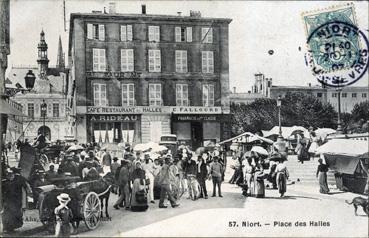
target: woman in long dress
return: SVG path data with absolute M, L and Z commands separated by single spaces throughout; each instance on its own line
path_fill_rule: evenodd
M 317 179 L 318 177 L 320 188 L 320 193 L 327 194 L 329 193 L 329 190 L 327 181 L 327 177 L 328 167 L 327 165 L 322 163 L 324 161 L 320 158 L 318 161 L 319 163 L 316 174 Z
M 251 195 L 251 183 L 254 170 L 253 166 L 251 165 L 252 159 L 250 158 L 245 158 L 245 165 L 243 169 L 245 183 L 247 184 L 247 189 L 246 193 L 248 196 Z
M 276 167 L 276 175 L 277 187 L 280 194 L 280 197 L 283 197 L 286 191 L 287 185 L 287 180 L 289 176 L 289 173 L 286 166 L 281 159 Z
M 142 166 L 140 162 L 136 162 L 134 166 L 135 166 L 135 169 L 133 170 L 131 178 L 133 183 L 132 189 L 131 202 L 131 210 L 145 210 L 148 208 L 147 195 L 145 180 L 146 177 L 145 172 L 142 168 Z M 142 201 L 140 196 L 146 197 L 146 199 L 142 199 Z
M 254 179 L 254 191 L 255 197 L 260 198 L 264 198 L 265 196 L 265 186 L 264 181 L 265 175 L 261 164 L 259 163 L 258 163 L 255 168 Z
M 319 141 L 319 137 L 315 135 L 317 134 L 316 133 L 312 131 L 310 135 L 311 143 L 309 147 L 308 151 L 310 155 L 310 157 L 314 158 L 316 150 L 319 146 L 318 141 Z

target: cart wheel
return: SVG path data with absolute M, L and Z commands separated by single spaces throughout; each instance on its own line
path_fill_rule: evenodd
M 55 227 L 54 215 L 53 217 L 54 212 L 51 208 L 51 211 L 47 205 L 48 205 L 44 198 L 39 200 L 39 214 L 40 220 L 43 225 L 48 232 L 50 234 L 56 233 L 55 232 Z
M 83 215 L 85 223 L 88 229 L 92 230 L 99 226 L 99 222 L 100 224 L 101 205 L 100 200 L 98 196 L 95 192 L 89 192 L 85 198 L 83 204 Z

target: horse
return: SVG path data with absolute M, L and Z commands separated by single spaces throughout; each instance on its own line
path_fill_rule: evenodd
M 107 174 L 102 177 L 101 177 L 94 183 L 92 191 L 96 192 L 98 194 L 101 204 L 101 217 L 103 217 L 104 202 L 105 200 L 105 215 L 108 219 L 110 217 L 108 212 L 108 208 L 110 193 L 112 189 L 115 180 L 114 175 L 110 172 L 107 173 Z

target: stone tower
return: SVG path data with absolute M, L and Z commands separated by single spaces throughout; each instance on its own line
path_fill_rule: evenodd
M 49 60 L 48 61 L 47 51 L 48 47 L 46 42 L 45 39 L 45 34 L 43 30 L 42 30 L 40 34 L 40 41 L 38 45 L 38 57 L 37 62 L 39 67 L 39 71 L 41 78 L 42 78 L 47 75 L 48 66 Z

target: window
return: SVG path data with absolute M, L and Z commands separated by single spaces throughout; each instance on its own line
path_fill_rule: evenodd
M 34 118 L 34 104 L 32 103 L 28 103 L 27 108 L 28 106 L 28 117 L 33 118 Z
M 134 54 L 133 49 L 121 49 L 121 71 L 124 72 L 130 72 L 134 71 Z
M 214 68 L 213 53 L 212 51 L 202 51 L 202 72 L 205 73 L 212 73 L 214 72 Z
M 175 27 L 175 41 L 178 42 L 192 42 L 192 27 Z
M 362 93 L 362 98 L 366 98 L 367 97 L 367 93 Z
M 160 72 L 161 70 L 161 54 L 160 50 L 149 50 L 149 72 Z
M 121 25 L 121 41 L 132 41 L 133 37 L 133 34 L 132 25 Z
M 47 117 L 47 104 L 46 106 L 46 110 L 42 110 L 42 106 L 40 104 L 40 108 L 41 114 L 40 113 L 41 117 Z
M 149 84 L 149 105 L 152 106 L 160 106 L 162 105 L 161 88 L 161 84 Z
M 88 23 L 87 26 L 87 38 L 90 39 L 95 39 L 103 41 L 105 40 L 105 26 L 102 24 L 92 24 Z
M 209 106 L 207 107 L 214 106 L 214 85 L 210 84 L 205 84 L 204 83 L 202 92 L 203 94 L 203 106 Z
M 94 104 L 94 106 L 106 106 L 108 105 L 107 100 L 106 89 L 106 85 L 104 84 L 98 83 L 94 83 L 93 86 Z
M 322 93 L 317 93 L 317 97 L 321 98 L 322 97 Z
M 347 97 L 347 93 L 342 93 L 342 97 L 345 98 Z
M 53 103 L 53 117 L 59 117 L 59 104 L 57 103 Z
M 202 28 L 201 42 L 204 43 L 213 43 L 213 33 L 212 28 L 206 27 L 204 28 Z
M 181 50 L 176 50 L 175 53 L 176 68 L 176 72 L 183 73 L 187 73 L 188 69 L 187 68 L 187 51 Z
M 337 97 L 337 93 L 332 93 L 332 97 Z
M 176 84 L 176 105 L 179 106 L 189 106 L 188 95 L 188 85 L 186 84 Z
M 149 36 L 148 38 L 150 42 L 160 42 L 160 27 L 158 26 L 149 26 L 148 31 L 149 29 Z
M 357 93 L 352 93 L 352 98 L 356 98 L 357 97 Z
M 122 106 L 134 106 L 135 104 L 134 84 L 122 84 Z
M 105 49 L 101 49 L 93 48 L 93 71 L 106 71 L 106 62 Z

